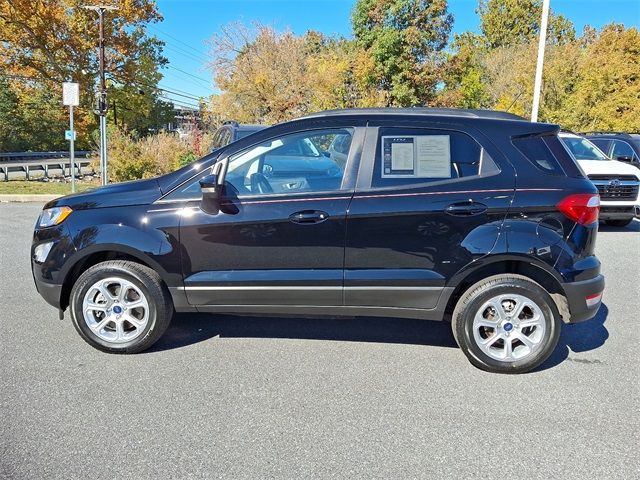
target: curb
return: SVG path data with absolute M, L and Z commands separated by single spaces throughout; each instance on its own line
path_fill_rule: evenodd
M 63 195 L 47 194 L 0 194 L 0 202 L 5 203 L 9 202 L 20 203 L 34 202 L 41 203 L 45 203 L 51 200 L 61 197 Z

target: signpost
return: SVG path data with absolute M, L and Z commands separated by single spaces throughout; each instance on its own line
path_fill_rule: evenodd
M 65 132 L 65 139 L 70 140 L 70 170 L 72 186 L 72 193 L 75 193 L 75 173 L 74 144 L 75 138 L 73 108 L 79 105 L 79 83 L 65 82 L 63 84 L 63 103 L 65 106 L 69 106 L 70 120 L 70 129 Z

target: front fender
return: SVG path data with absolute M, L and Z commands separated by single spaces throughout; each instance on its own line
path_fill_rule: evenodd
M 147 206 L 135 207 L 100 209 L 74 212 L 70 218 L 74 219 L 68 226 L 75 250 L 65 263 L 60 273 L 64 279 L 78 264 L 96 253 L 120 254 L 135 258 L 156 271 L 168 286 L 182 286 L 178 223 L 175 217 L 147 215 Z

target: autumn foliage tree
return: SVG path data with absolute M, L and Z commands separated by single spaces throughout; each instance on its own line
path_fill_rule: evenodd
M 344 39 L 328 38 L 317 32 L 310 31 L 303 36 L 296 36 L 291 31 L 279 32 L 270 27 L 259 24 L 247 26 L 237 22 L 221 29 L 220 33 L 213 36 L 210 41 L 214 61 L 210 64 L 216 83 L 223 93 L 212 98 L 212 104 L 208 113 L 219 121 L 231 119 L 247 123 L 259 122 L 270 124 L 290 119 L 315 111 L 331 108 L 342 108 L 382 104 L 383 98 L 372 84 L 375 66 L 366 52 Z
M 0 126 L 12 122 L 30 126 L 21 137 L 9 135 L 0 127 L 0 150 L 38 148 L 39 143 L 63 148 L 64 114 L 61 103 L 61 82 L 70 80 L 78 82 L 81 88 L 81 106 L 77 111 L 77 125 L 80 147 L 89 145 L 89 132 L 95 128 L 96 120 L 93 113 L 95 84 L 98 70 L 97 50 L 98 34 L 96 13 L 82 8 L 86 2 L 79 0 L 1 0 L 0 5 L 0 71 L 5 101 L 0 101 Z M 154 90 L 161 76 L 158 69 L 165 61 L 161 54 L 162 42 L 146 33 L 146 24 L 163 19 L 152 0 L 129 0 L 118 3 L 118 10 L 107 14 L 105 33 L 108 43 L 106 59 L 110 88 L 116 91 L 121 103 L 121 120 L 126 118 L 128 108 L 139 119 L 148 115 L 158 106 Z M 50 122 L 45 135 L 54 135 L 60 140 L 52 141 L 40 135 L 40 124 L 30 117 L 34 109 L 40 117 Z
M 560 124 L 565 128 L 577 131 L 600 130 L 640 131 L 640 35 L 637 28 L 613 24 L 604 26 L 600 32 L 588 26 L 581 36 L 576 36 L 573 26 L 566 18 L 551 12 L 543 75 L 543 84 L 539 120 Z M 471 108 L 489 108 L 509 111 L 526 117 L 530 115 L 532 106 L 541 2 L 537 0 L 481 0 L 479 6 L 481 34 L 465 32 L 455 37 L 447 63 L 444 87 L 439 93 L 439 102 L 448 106 Z

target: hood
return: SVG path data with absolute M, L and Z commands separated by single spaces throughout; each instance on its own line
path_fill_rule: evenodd
M 58 198 L 47 203 L 44 208 L 48 208 L 56 206 L 68 206 L 75 210 L 109 207 L 126 206 L 149 204 L 158 199 L 162 193 L 157 179 L 150 179 L 146 180 L 138 180 L 114 184 L 101 187 L 88 191 Z
M 579 165 L 587 175 L 599 174 L 600 175 L 633 175 L 640 179 L 640 171 L 635 167 L 626 163 L 614 160 L 578 160 Z

